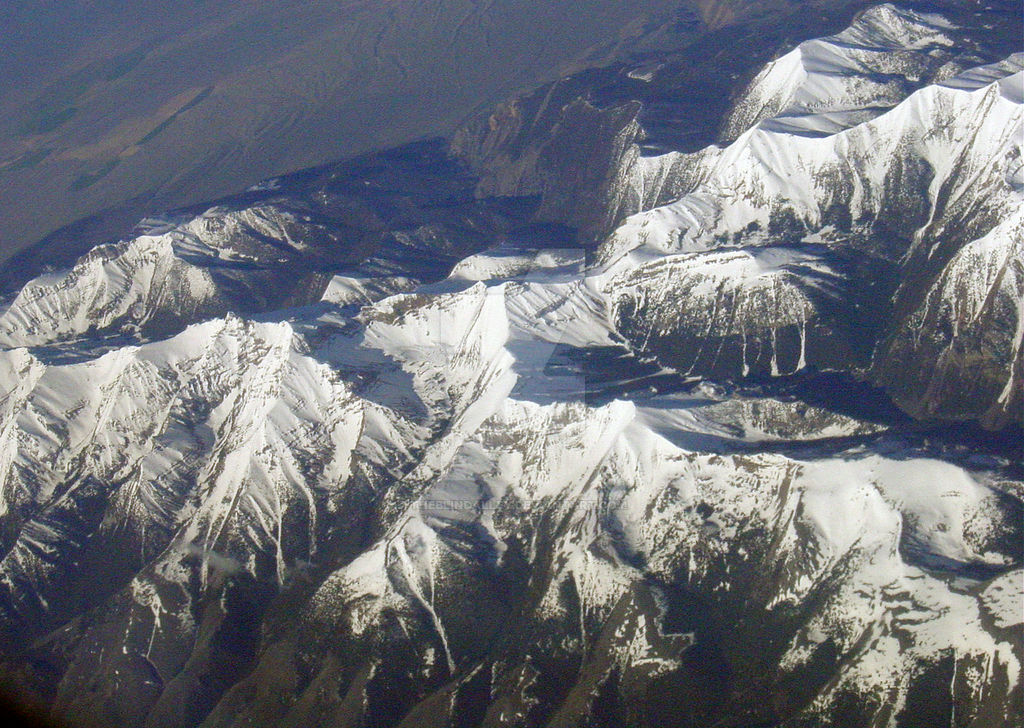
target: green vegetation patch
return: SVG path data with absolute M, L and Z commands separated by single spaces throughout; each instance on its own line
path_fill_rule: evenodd
M 138 144 L 144 144 L 150 141 L 161 133 L 168 127 L 182 114 L 195 107 L 211 95 L 213 89 L 212 85 L 205 88 L 191 100 L 145 135 L 139 140 Z
M 206 87 L 191 100 L 183 106 L 176 112 L 176 116 L 186 112 L 195 107 L 207 99 L 211 94 L 213 90 L 213 85 Z
M 176 118 L 178 114 L 173 114 L 159 124 L 139 140 L 138 144 L 144 144 L 150 141 L 157 136 L 169 126 Z
M 47 133 L 56 129 L 71 119 L 78 111 L 77 107 L 72 106 L 56 110 L 48 108 L 39 109 L 20 127 L 19 132 L 23 135 L 34 135 Z
M 90 187 L 106 176 L 119 164 L 119 160 L 111 160 L 95 171 L 90 173 L 85 173 L 77 177 L 68 188 L 74 191 L 80 191 Z
M 10 171 L 29 169 L 35 166 L 46 158 L 50 154 L 52 150 L 44 148 L 28 152 L 18 157 L 3 167 L 3 169 Z
M 109 82 L 122 77 L 136 68 L 146 56 L 147 52 L 144 47 L 140 47 L 133 50 L 113 57 L 102 62 L 101 72 L 105 80 Z

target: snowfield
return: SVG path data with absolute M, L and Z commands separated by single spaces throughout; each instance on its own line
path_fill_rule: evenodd
M 695 153 L 638 157 L 617 184 L 644 204 L 595 249 L 495 244 L 463 250 L 428 225 L 402 230 L 363 261 L 334 259 L 313 277 L 291 264 L 318 254 L 309 219 L 273 202 L 155 222 L 130 240 L 94 249 L 73 266 L 28 281 L 0 310 L 0 628 L 33 636 L 22 654 L 47 667 L 54 715 L 100 708 L 111 725 L 186 725 L 195 708 L 204 726 L 357 724 L 394 697 L 394 726 L 455 725 L 471 704 L 481 726 L 582 725 L 615 694 L 622 725 L 657 725 L 642 707 L 687 689 L 695 720 L 770 720 L 785 726 L 897 726 L 926 704 L 952 704 L 951 726 L 1011 725 L 1023 719 L 1024 481 L 1011 448 L 964 421 L 1011 433 L 1023 421 L 1024 217 L 1020 158 L 1024 54 L 980 64 L 947 19 L 882 4 L 863 13 L 842 33 L 802 44 L 764 67 L 730 112 L 725 142 Z M 144 706 L 141 718 L 109 697 L 110 685 Z M 258 295 L 259 313 L 233 314 L 239 299 Z M 300 294 L 274 292 L 272 282 L 301 279 Z

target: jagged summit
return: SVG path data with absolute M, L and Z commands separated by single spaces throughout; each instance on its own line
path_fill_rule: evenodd
M 834 36 L 808 41 L 766 66 L 752 81 L 726 123 L 726 136 L 732 138 L 758 124 L 775 131 L 811 135 L 834 133 L 867 120 L 904 99 L 912 89 L 941 80 L 977 63 L 978 58 L 956 41 L 956 28 L 941 15 L 917 13 L 888 4 L 875 6 L 861 13 L 849 28 Z
M 0 662 L 8 687 L 70 724 L 117 726 L 653 726 L 736 725 L 812 726 L 1009 725 L 1023 719 L 1024 484 L 1016 439 L 1023 421 L 1024 249 L 1020 138 L 1024 54 L 1000 57 L 958 17 L 883 4 L 856 16 L 845 31 L 795 45 L 738 88 L 722 141 L 689 153 L 642 150 L 641 101 L 603 105 L 584 74 L 468 123 L 448 148 L 425 143 L 283 178 L 201 209 L 145 221 L 128 239 L 95 248 L 68 268 L 26 277 L 0 309 Z M 658 88 L 679 59 L 650 52 L 639 66 L 597 72 L 605 96 Z M 724 22 L 732 4 L 709 3 L 706 22 Z

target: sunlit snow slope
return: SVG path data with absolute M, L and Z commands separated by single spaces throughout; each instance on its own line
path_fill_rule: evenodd
M 881 5 L 857 16 L 845 31 L 789 49 L 739 90 L 716 143 L 694 152 L 642 150 L 642 103 L 601 105 L 598 92 L 565 102 L 557 122 L 536 121 L 537 146 L 520 143 L 527 119 L 503 138 L 512 99 L 482 123 L 471 120 L 449 149 L 422 144 L 261 186 L 237 199 L 143 223 L 134 237 L 94 249 L 71 266 L 21 282 L 0 308 L 0 672 L 8 689 L 72 726 L 806 726 L 1013 726 L 1024 720 L 1024 477 L 1020 465 L 1024 272 L 1021 137 L 1024 54 L 999 57 L 962 17 Z M 562 162 L 585 152 L 610 172 L 580 181 L 609 224 L 596 240 L 570 225 L 579 209 L 551 193 Z M 612 71 L 625 90 L 666 81 L 652 58 Z M 579 123 L 603 134 L 567 141 Z

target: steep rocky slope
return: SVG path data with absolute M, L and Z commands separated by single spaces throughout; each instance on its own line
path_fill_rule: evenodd
M 587 88 L 555 113 L 542 106 L 533 123 L 545 127 L 544 114 L 557 116 L 549 136 L 525 148 L 519 140 L 520 116 L 536 102 L 529 99 L 502 106 L 490 119 L 490 132 L 470 124 L 452 148 L 485 174 L 477 193 L 539 193 L 543 201 L 539 214 L 578 225 L 584 242 L 596 234 L 619 329 L 638 353 L 690 374 L 722 376 L 792 372 L 807 365 L 864 372 L 918 418 L 979 419 L 993 428 L 1022 417 L 1017 301 L 1022 293 L 1015 271 L 1019 268 L 1020 159 L 1022 55 L 1004 51 L 941 15 L 882 5 L 863 12 L 848 29 L 832 37 L 804 42 L 757 73 L 721 123 L 720 142 L 696 150 L 651 154 L 644 150 L 641 105 L 594 106 L 606 89 Z M 1000 321 L 995 340 L 969 327 L 957 332 L 954 352 L 945 353 L 946 329 L 905 338 L 911 328 L 947 325 L 921 311 L 952 274 L 961 251 L 994 273 L 971 285 L 961 276 L 959 294 L 976 301 Z M 564 92 L 553 86 L 544 101 L 551 104 Z M 917 370 L 942 369 L 918 379 Z
M 130 238 L 91 250 L 67 267 L 23 269 L 0 311 L 0 670 L 5 688 L 69 726 L 707 726 L 1007 726 L 1024 720 L 1024 488 L 1020 444 L 1024 280 L 1020 149 L 1022 60 L 982 27 L 993 15 L 952 4 L 928 10 L 886 4 L 866 11 L 836 34 L 801 43 L 743 78 L 701 145 L 670 133 L 668 78 L 694 89 L 672 52 L 560 82 L 469 121 L 448 149 L 430 142 L 269 181 L 241 196 L 144 222 Z M 728 24 L 736 3 L 700 3 L 703 22 Z

